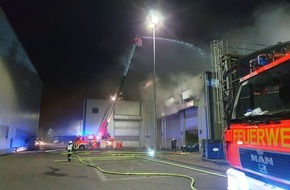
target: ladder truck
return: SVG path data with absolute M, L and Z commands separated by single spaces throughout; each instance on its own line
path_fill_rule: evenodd
M 249 65 L 250 73 L 239 80 L 239 87 L 233 100 L 232 107 L 229 118 L 229 122 L 224 132 L 226 158 L 231 167 L 227 170 L 228 186 L 228 190 L 275 190 L 290 189 L 290 92 L 290 53 L 286 51 L 281 53 L 263 54 L 259 55 L 256 59 L 251 60 Z M 230 69 L 233 71 L 237 69 Z
M 90 148 L 102 148 L 97 146 L 101 146 L 102 143 L 105 143 L 105 147 L 108 149 L 113 149 L 114 139 L 108 132 L 108 125 L 111 119 L 115 109 L 116 105 L 117 102 L 121 95 L 123 86 L 133 57 L 136 47 L 141 46 L 142 46 L 142 41 L 141 37 L 137 35 L 135 38 L 128 57 L 125 63 L 121 78 L 121 82 L 113 97 L 112 98 L 112 103 L 108 106 L 102 119 L 100 125 L 98 129 L 97 135 L 91 134 L 93 135 L 82 136 L 78 136 L 74 144 L 76 148 L 80 147 L 81 149 Z M 91 145 L 93 146 L 88 146 Z

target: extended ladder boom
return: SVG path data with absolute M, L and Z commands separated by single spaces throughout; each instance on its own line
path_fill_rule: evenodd
M 140 46 L 142 45 L 142 41 L 140 37 L 137 36 L 134 40 L 134 43 L 131 48 L 129 56 L 125 64 L 124 71 L 123 69 L 122 75 L 121 82 L 119 87 L 112 98 L 113 100 L 113 101 L 110 108 L 108 106 L 105 113 L 98 131 L 98 140 L 101 139 L 106 139 L 110 136 L 107 131 L 107 126 L 115 109 L 117 100 L 118 100 L 122 89 L 128 72 L 129 68 L 131 64 L 131 61 L 133 57 L 136 47 L 136 46 Z

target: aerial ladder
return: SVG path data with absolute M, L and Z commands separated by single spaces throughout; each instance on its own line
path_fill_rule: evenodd
M 108 106 L 102 119 L 97 135 L 97 141 L 104 140 L 114 141 L 114 140 L 110 135 L 107 128 L 115 109 L 116 105 L 117 102 L 121 95 L 123 86 L 132 60 L 136 47 L 142 46 L 142 38 L 137 35 L 134 39 L 134 41 L 132 47 L 131 47 L 129 55 L 125 62 L 125 65 L 122 74 L 121 78 L 121 82 L 118 89 L 116 91 L 114 95 L 113 97 L 112 95 L 112 104 L 108 105 Z

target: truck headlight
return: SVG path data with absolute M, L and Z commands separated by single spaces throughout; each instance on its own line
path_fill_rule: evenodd
M 246 177 L 244 173 L 242 172 L 240 172 L 231 168 L 227 170 L 228 184 L 228 190 L 248 190 L 248 182 L 246 181 Z

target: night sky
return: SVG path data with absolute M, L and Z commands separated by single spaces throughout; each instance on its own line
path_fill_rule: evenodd
M 143 100 L 141 88 L 152 74 L 153 69 L 152 58 L 152 32 L 146 26 L 146 18 L 150 9 L 158 10 L 163 17 L 162 23 L 157 26 L 156 33 L 156 72 L 164 88 L 173 85 L 178 81 L 210 69 L 210 41 L 224 39 L 257 43 L 269 45 L 290 40 L 290 5 L 288 1 L 266 0 L 164 0 L 147 1 L 143 0 L 84 0 L 0 0 L 0 4 L 23 46 L 37 70 L 43 82 L 43 90 L 40 120 L 40 126 L 44 128 L 68 128 L 76 123 L 80 123 L 82 116 L 83 98 L 89 98 L 108 99 L 117 89 L 120 81 L 124 63 L 124 59 L 128 56 L 134 36 L 138 34 L 143 37 L 143 46 L 136 49 L 123 91 L 125 100 Z

